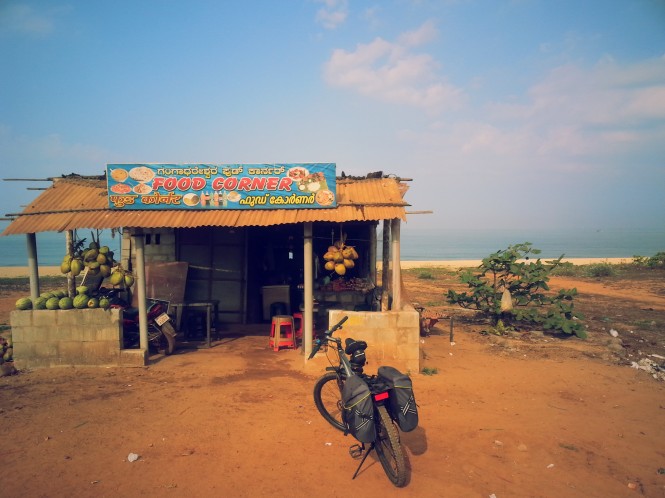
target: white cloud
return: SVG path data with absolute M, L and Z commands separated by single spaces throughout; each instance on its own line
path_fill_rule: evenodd
M 605 60 L 591 68 L 569 65 L 557 67 L 531 87 L 522 102 L 494 102 L 487 107 L 487 122 L 470 131 L 464 146 L 465 151 L 472 147 L 485 148 L 500 154 L 507 150 L 506 142 L 522 144 L 525 152 L 538 156 L 553 155 L 560 157 L 585 156 L 606 157 L 631 148 L 644 147 L 658 147 L 658 143 L 665 144 L 665 60 L 660 58 L 629 65 L 621 65 L 611 60 Z M 486 126 L 502 131 L 488 136 Z M 661 150 L 665 151 L 665 145 L 661 145 Z
M 349 89 L 370 97 L 389 102 L 422 108 L 432 113 L 437 113 L 447 109 L 459 107 L 465 97 L 461 90 L 446 82 L 444 78 L 438 74 L 439 65 L 433 57 L 426 53 L 415 53 L 412 49 L 433 39 L 436 34 L 436 30 L 431 22 L 427 22 L 415 31 L 402 34 L 395 43 L 378 37 L 368 44 L 359 44 L 353 52 L 340 49 L 334 50 L 324 69 L 325 78 L 329 85 Z
M 613 62 L 604 62 L 590 69 L 570 65 L 557 68 L 550 73 L 542 82 L 531 89 L 529 106 L 532 117 L 541 117 L 547 114 L 565 122 L 576 122 L 586 124 L 600 124 L 610 126 L 624 126 L 648 119 L 665 119 L 665 100 L 662 95 L 665 90 L 665 60 L 652 60 L 650 64 L 641 63 L 634 66 L 621 66 Z
M 325 5 L 317 11 L 316 17 L 316 21 L 323 25 L 327 29 L 335 29 L 346 21 L 348 14 L 348 0 L 316 0 Z
M 634 64 L 621 64 L 607 60 L 588 68 L 571 65 L 558 67 L 533 84 L 519 102 L 505 101 L 470 108 L 462 120 L 443 115 L 427 129 L 404 129 L 398 133 L 398 139 L 409 147 L 419 159 L 413 164 L 438 164 L 451 182 L 487 182 L 528 188 L 529 182 L 543 181 L 586 185 L 593 190 L 594 183 L 610 177 L 620 184 L 642 178 L 651 186 L 657 185 L 665 172 L 665 59 L 653 59 Z
M 431 20 L 426 22 L 416 30 L 406 32 L 400 35 L 398 39 L 398 44 L 407 47 L 414 47 L 425 44 L 434 40 L 438 34 L 436 27 Z

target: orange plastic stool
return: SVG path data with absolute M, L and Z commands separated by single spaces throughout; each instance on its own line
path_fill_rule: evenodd
M 289 315 L 276 315 L 272 317 L 272 321 L 270 334 L 269 347 L 272 347 L 277 352 L 281 346 L 297 349 L 293 317 Z

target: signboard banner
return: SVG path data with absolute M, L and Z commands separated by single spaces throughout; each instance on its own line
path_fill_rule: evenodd
M 183 209 L 191 210 L 212 209 L 296 209 L 333 208 L 337 206 L 336 183 L 336 163 L 290 163 L 286 164 L 108 164 L 106 172 L 109 208 L 126 210 Z

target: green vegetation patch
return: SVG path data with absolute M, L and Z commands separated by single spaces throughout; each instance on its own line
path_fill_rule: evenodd
M 617 272 L 616 265 L 613 265 L 607 262 L 598 263 L 587 265 L 585 265 L 584 270 L 585 277 L 586 276 L 597 278 L 608 277 L 613 277 L 617 276 Z
M 516 324 L 535 326 L 544 330 L 587 338 L 586 331 L 581 321 L 582 315 L 574 310 L 574 297 L 578 294 L 576 289 L 561 289 L 557 293 L 551 292 L 548 283 L 552 271 L 562 265 L 563 254 L 557 260 L 543 261 L 539 258 L 533 260 L 531 256 L 540 254 L 540 250 L 533 248 L 531 243 L 525 242 L 494 253 L 483 259 L 481 265 L 475 269 L 468 269 L 460 273 L 460 281 L 470 289 L 465 292 L 448 291 L 447 296 L 449 304 L 456 304 L 463 308 L 476 310 L 492 319 L 493 333 L 501 334 Z

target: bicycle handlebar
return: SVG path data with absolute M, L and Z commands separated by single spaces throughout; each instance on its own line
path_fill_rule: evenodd
M 308 358 L 308 360 L 313 358 L 318 352 L 320 348 L 324 342 L 328 342 L 333 333 L 334 332 L 342 327 L 343 324 L 348 320 L 348 316 L 344 316 L 339 322 L 330 329 L 326 331 L 319 335 L 315 341 L 314 347 L 311 353 Z
M 348 316 L 344 316 L 330 331 L 330 335 L 331 334 L 335 331 L 341 328 L 344 323 L 348 320 Z

